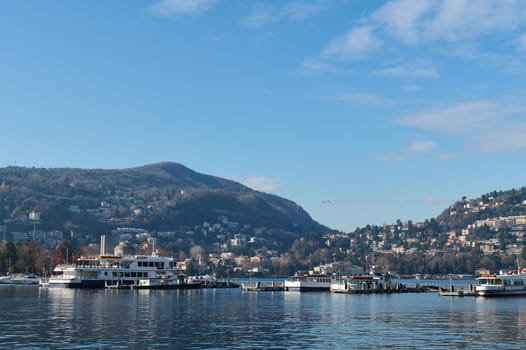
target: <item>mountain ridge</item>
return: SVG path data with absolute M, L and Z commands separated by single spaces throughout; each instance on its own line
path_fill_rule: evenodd
M 56 210 L 61 218 L 49 221 L 48 226 L 66 226 L 59 220 L 72 221 L 74 225 L 79 226 L 78 215 L 68 215 L 67 210 L 69 206 L 78 207 L 84 221 L 100 224 L 92 229 L 102 230 L 111 228 L 110 215 L 112 219 L 121 218 L 124 223 L 143 227 L 151 230 L 168 229 L 199 224 L 205 221 L 216 221 L 218 216 L 223 216 L 242 225 L 261 226 L 298 233 L 309 231 L 320 232 L 330 230 L 312 219 L 306 211 L 293 201 L 271 194 L 255 190 L 235 181 L 197 172 L 181 164 L 173 162 L 160 162 L 131 168 L 117 169 L 42 168 L 9 167 L 0 169 L 0 192 L 2 196 L 2 208 L 0 208 L 0 218 L 14 219 L 31 211 L 42 211 L 42 221 L 47 221 L 50 217 L 57 216 Z M 88 232 L 91 226 L 87 224 L 76 228 Z M 106 203 L 113 211 L 101 210 L 101 204 Z

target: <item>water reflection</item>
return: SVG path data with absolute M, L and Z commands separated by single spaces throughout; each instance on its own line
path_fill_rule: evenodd
M 342 349 L 363 347 L 398 348 L 420 348 L 425 347 L 522 348 L 526 340 L 526 306 L 524 298 L 485 299 L 468 297 L 460 298 L 440 297 L 434 293 L 378 295 L 352 295 L 320 293 L 265 292 L 259 293 L 236 290 L 168 290 L 164 291 L 43 289 L 19 287 L 0 288 L 3 315 L 0 319 L 0 347 L 10 348 L 97 349 L 115 348 L 136 349 L 179 348 L 183 349 L 218 348 Z

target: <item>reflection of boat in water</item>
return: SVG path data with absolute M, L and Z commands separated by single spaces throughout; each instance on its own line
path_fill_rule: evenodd
M 519 269 L 515 270 L 511 270 L 506 272 L 501 272 L 498 274 L 483 275 L 477 279 L 477 284 L 475 288 L 476 294 L 480 296 L 503 296 L 526 295 L 526 269 Z
M 289 279 L 284 281 L 284 287 L 285 291 L 329 291 L 331 283 L 334 279 L 333 275 L 324 274 L 310 274 L 296 273 Z
M 54 275 L 47 280 L 48 287 L 84 288 L 101 288 L 115 286 L 125 287 L 138 286 L 141 281 L 146 281 L 151 280 L 153 285 L 157 279 L 163 279 L 163 281 L 168 281 L 178 275 L 175 268 L 175 260 L 170 257 L 162 257 L 155 254 L 150 255 L 120 256 L 107 256 L 103 255 L 95 257 L 83 257 L 79 258 L 76 264 L 58 266 L 54 271 Z M 146 286 L 149 282 L 143 282 Z
M 5 276 L 1 276 L 0 279 L 0 284 L 25 285 L 38 285 L 39 281 L 39 279 L 36 275 L 32 274 L 22 274 L 16 273 L 14 274 L 9 274 Z

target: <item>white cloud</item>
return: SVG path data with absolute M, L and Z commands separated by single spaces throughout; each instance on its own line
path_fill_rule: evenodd
M 258 4 L 253 7 L 251 13 L 240 21 L 242 24 L 248 27 L 255 28 L 261 27 L 281 20 L 305 20 L 317 15 L 328 7 L 327 2 L 323 0 L 317 1 L 295 1 L 284 5 L 278 6 L 263 4 Z
M 526 148 L 526 122 L 521 122 L 513 121 L 505 125 L 493 129 L 487 130 L 476 137 L 474 141 L 474 147 L 478 150 L 485 153 L 508 152 Z
M 426 140 L 428 141 L 417 141 L 410 144 L 406 147 L 404 151 L 398 152 L 393 152 L 381 155 L 382 156 L 378 157 L 381 161 L 390 162 L 399 162 L 404 161 L 423 155 L 428 154 L 432 154 L 438 145 L 433 141 Z
M 180 15 L 198 14 L 206 11 L 212 7 L 218 0 L 160 0 L 151 7 L 152 13 L 158 16 L 166 17 L 170 17 Z
M 353 58 L 363 58 L 373 52 L 378 50 L 382 45 L 382 41 L 377 38 L 373 31 L 373 28 L 369 26 L 361 26 L 352 29 L 346 34 L 333 40 L 322 52 L 322 57 L 334 58 L 342 60 Z
M 396 38 L 406 44 L 415 44 L 420 41 L 422 29 L 422 19 L 426 17 L 432 9 L 436 1 L 431 0 L 400 0 L 389 2 L 376 11 L 369 20 L 379 27 L 381 31 Z
M 501 100 L 482 100 L 462 102 L 450 106 L 426 110 L 396 120 L 398 124 L 410 126 L 420 129 L 443 134 L 450 136 L 457 137 L 468 144 L 476 151 L 484 153 L 493 152 L 508 152 L 526 148 L 526 122 L 516 120 L 516 116 L 522 117 L 526 112 L 526 106 L 516 103 L 510 99 Z
M 479 0 L 475 1 L 467 0 L 444 0 L 436 4 L 434 13 L 429 19 L 422 19 L 424 40 L 441 40 L 454 41 L 466 39 L 497 32 L 507 32 L 515 30 L 519 25 L 525 21 L 524 14 L 526 7 L 526 3 L 523 1 L 510 0 L 506 1 L 498 0 Z
M 404 47 L 414 47 L 420 45 L 434 45 L 434 49 L 440 50 L 436 44 L 447 44 L 451 48 L 441 51 L 446 54 L 453 54 L 451 50 L 468 50 L 468 54 L 477 46 L 477 39 L 483 36 L 493 36 L 497 34 L 512 34 L 526 23 L 526 1 L 518 0 L 391 0 L 384 4 L 370 15 L 360 18 L 346 34 L 338 36 L 329 42 L 326 48 L 321 51 L 320 57 L 326 60 L 346 60 L 358 58 L 365 58 L 378 52 L 382 49 L 397 52 Z M 428 79 L 435 79 L 440 76 L 433 67 L 400 66 L 382 69 L 375 72 L 379 75 Z M 526 50 L 526 37 L 521 36 L 516 44 Z
M 380 76 L 393 77 L 397 78 L 420 79 L 436 79 L 441 78 L 439 74 L 433 67 L 414 65 L 416 66 L 403 65 L 395 66 L 374 71 L 373 74 Z
M 277 180 L 268 177 L 262 176 L 249 176 L 239 181 L 252 189 L 259 191 L 266 192 L 272 192 L 280 188 L 281 186 Z
M 369 19 L 384 35 L 392 37 L 406 45 L 415 45 L 423 42 L 446 41 L 451 42 L 474 38 L 478 36 L 500 32 L 511 32 L 526 22 L 524 14 L 526 9 L 526 2 L 518 0 L 479 0 L 475 1 L 469 0 L 393 0 L 384 5 L 372 14 Z
M 334 65 L 316 58 L 311 58 L 303 61 L 301 65 L 299 70 L 301 74 L 308 75 L 319 75 L 335 71 Z
M 313 17 L 317 15 L 325 9 L 328 5 L 323 1 L 319 1 L 315 2 L 311 1 L 295 1 L 285 6 L 283 11 L 286 17 L 292 20 L 302 20 L 307 19 Z
M 435 131 L 445 133 L 463 133 L 469 130 L 473 131 L 487 125 L 487 123 L 500 117 L 502 112 L 497 104 L 493 101 L 483 100 L 458 103 L 458 104 L 447 107 L 430 109 L 398 119 L 397 123 L 416 127 L 421 129 Z

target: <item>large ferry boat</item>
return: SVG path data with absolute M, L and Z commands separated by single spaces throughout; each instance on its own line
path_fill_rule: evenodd
M 155 254 L 150 255 L 118 256 L 108 255 L 104 255 L 93 257 L 81 257 L 75 264 L 65 265 L 61 265 L 54 269 L 54 274 L 47 281 L 47 286 L 52 287 L 81 288 L 102 288 L 112 286 L 139 286 L 139 284 L 145 285 L 147 280 L 155 281 L 161 279 L 165 280 L 176 278 L 177 274 L 174 258 L 168 257 L 162 257 Z
M 475 291 L 477 295 L 486 297 L 493 296 L 503 296 L 526 295 L 526 269 L 518 269 L 505 272 L 501 272 L 498 274 L 485 275 L 477 278 L 477 284 L 475 287 Z
M 296 273 L 288 280 L 284 280 L 284 287 L 285 291 L 329 291 L 331 283 L 334 279 L 333 275 L 321 274 L 310 274 Z

